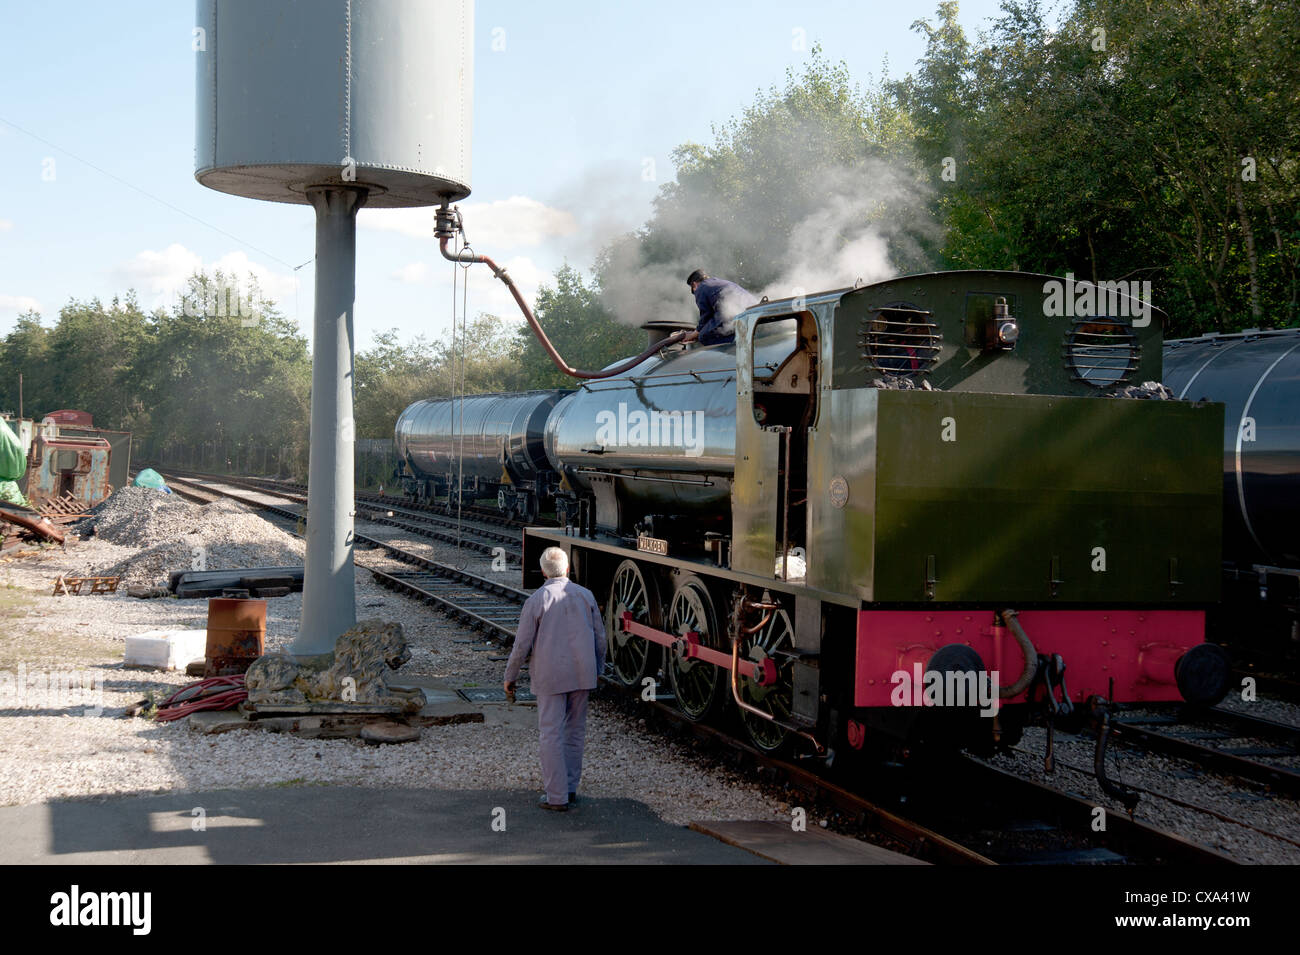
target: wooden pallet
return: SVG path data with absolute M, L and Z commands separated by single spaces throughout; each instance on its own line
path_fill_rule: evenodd
M 85 512 L 85 506 L 74 496 L 72 492 L 68 491 L 61 497 L 44 499 L 37 510 L 45 517 L 52 518 Z
M 48 499 L 41 502 L 38 509 L 39 513 L 54 523 L 65 524 L 73 522 L 84 517 L 88 509 L 85 503 L 74 495 L 70 490 L 61 497 Z M 112 494 L 111 486 L 106 488 L 107 494 Z
M 121 576 L 103 577 L 67 577 L 60 575 L 54 583 L 53 596 L 64 595 L 79 595 L 83 593 L 96 594 L 106 594 L 115 592 L 121 580 Z M 90 585 L 88 590 L 82 591 L 86 584 Z
M 40 503 L 36 509 L 42 517 L 46 517 L 57 524 L 71 524 L 85 516 L 88 509 L 87 504 L 71 491 L 64 491 L 64 495 L 59 498 L 47 498 Z M 113 485 L 104 485 L 104 500 L 113 492 Z

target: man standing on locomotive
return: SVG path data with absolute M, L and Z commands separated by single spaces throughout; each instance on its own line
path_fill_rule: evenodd
M 688 341 L 696 339 L 703 345 L 724 344 L 734 342 L 735 337 L 732 322 L 733 318 L 746 309 L 758 303 L 758 298 L 735 283 L 723 279 L 710 277 L 703 270 L 695 269 L 686 280 L 694 296 L 700 315 L 696 332 L 683 340 Z
M 537 700 L 540 755 L 545 792 L 538 806 L 553 811 L 566 811 L 577 799 L 576 794 L 582 767 L 588 697 L 604 667 L 606 647 L 605 628 L 597 602 L 589 590 L 567 579 L 568 555 L 559 547 L 549 547 L 541 554 L 540 563 L 546 581 L 523 605 L 518 630 L 505 672 L 505 688 L 508 698 L 513 699 L 520 670 L 531 652 L 530 681 Z

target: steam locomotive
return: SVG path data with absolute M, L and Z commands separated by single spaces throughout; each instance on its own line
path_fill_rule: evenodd
M 473 447 L 476 475 L 555 507 L 560 526 L 525 529 L 524 584 L 540 585 L 539 554 L 550 545 L 569 552 L 572 576 L 602 600 L 609 635 L 608 674 L 619 683 L 670 692 L 687 719 L 707 720 L 732 712 L 759 749 L 859 750 L 876 738 L 930 738 L 941 731 L 977 748 L 1014 743 L 1027 722 L 1104 714 L 1110 702 L 1215 702 L 1227 692 L 1227 655 L 1205 640 L 1206 611 L 1220 596 L 1222 404 L 1166 399 L 1141 383 L 1162 380 L 1161 312 L 1116 291 L 1061 315 L 1059 279 L 1018 272 L 966 271 L 918 275 L 759 304 L 734 318 L 734 344 L 669 346 L 630 371 L 585 383 L 568 395 L 492 396 L 501 412 L 477 416 L 477 399 L 421 403 L 404 412 L 395 439 L 412 482 L 447 474 L 447 456 L 429 457 L 427 448 Z M 463 410 L 478 432 L 447 429 Z

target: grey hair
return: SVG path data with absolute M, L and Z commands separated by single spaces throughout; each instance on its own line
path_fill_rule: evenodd
M 562 548 L 552 546 L 546 549 L 540 557 L 540 564 L 542 571 L 547 578 L 553 578 L 562 576 L 567 572 L 569 564 L 569 557 Z

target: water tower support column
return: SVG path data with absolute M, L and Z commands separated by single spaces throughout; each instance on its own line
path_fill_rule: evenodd
M 332 186 L 306 190 L 316 212 L 315 297 L 309 464 L 308 516 L 303 604 L 299 633 L 290 650 L 296 655 L 332 653 L 337 636 L 355 625 L 354 520 L 354 457 L 355 427 L 353 415 L 355 254 L 356 214 L 366 198 L 363 190 Z

